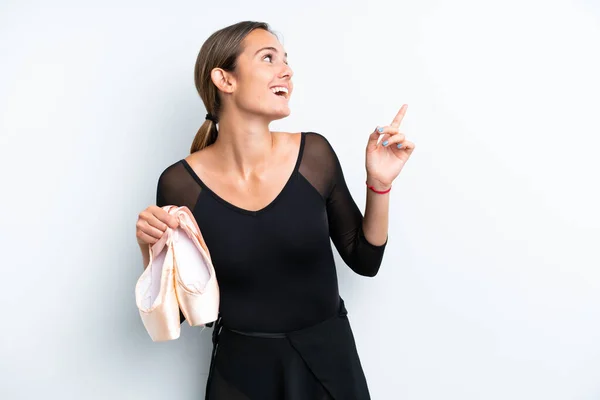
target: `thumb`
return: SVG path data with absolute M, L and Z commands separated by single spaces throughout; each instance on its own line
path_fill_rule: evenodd
M 373 132 L 369 135 L 368 143 L 367 147 L 370 148 L 375 148 L 380 137 L 382 135 L 383 129 L 382 127 L 376 127 Z

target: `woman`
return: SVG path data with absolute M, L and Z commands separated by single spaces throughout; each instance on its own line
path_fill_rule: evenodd
M 192 144 L 190 155 L 165 169 L 158 181 L 157 202 L 140 213 L 137 224 L 137 236 L 146 266 L 148 262 L 148 245 L 156 242 L 168 225 L 175 229 L 177 223 L 161 207 L 167 205 L 187 206 L 194 214 L 211 254 L 220 288 L 220 317 L 213 330 L 214 349 L 205 398 L 212 400 L 269 400 L 370 399 L 343 301 L 340 297 L 330 238 L 346 264 L 359 275 L 374 276 L 378 271 L 387 241 L 389 194 L 392 184 L 415 147 L 398 129 L 407 108 L 404 104 L 390 126 L 378 128 L 369 136 L 366 153 L 367 201 L 364 219 L 349 192 L 336 154 L 324 136 L 313 132 L 289 133 L 269 131 L 269 123 L 290 115 L 289 100 L 293 91 L 292 72 L 281 44 L 266 23 L 246 21 L 227 27 L 212 34 L 200 49 L 195 68 L 195 84 L 208 113 Z

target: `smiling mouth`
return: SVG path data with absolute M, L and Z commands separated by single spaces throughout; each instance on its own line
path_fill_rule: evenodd
M 289 97 L 289 93 L 287 88 L 283 87 L 275 87 L 271 89 L 274 94 L 279 97 L 284 97 L 282 98 L 288 99 Z

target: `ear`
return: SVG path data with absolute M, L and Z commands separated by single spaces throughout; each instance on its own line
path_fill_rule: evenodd
M 234 92 L 235 86 L 235 80 L 232 74 L 220 68 L 214 68 L 211 72 L 211 79 L 215 86 L 221 91 L 229 94 Z

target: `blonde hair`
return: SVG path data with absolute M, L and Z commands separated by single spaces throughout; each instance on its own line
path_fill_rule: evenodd
M 195 86 L 205 106 L 206 110 L 217 122 L 207 118 L 197 132 L 190 149 L 191 154 L 212 144 L 216 141 L 218 134 L 217 124 L 221 110 L 221 102 L 218 91 L 211 78 L 211 71 L 215 68 L 220 68 L 231 73 L 235 70 L 238 57 L 243 51 L 242 42 L 249 33 L 256 29 L 262 29 L 272 33 L 268 24 L 263 22 L 243 21 L 214 32 L 203 44 L 197 57 L 194 73 Z

